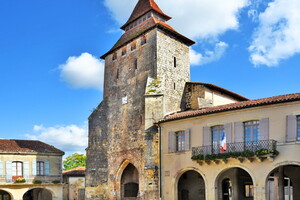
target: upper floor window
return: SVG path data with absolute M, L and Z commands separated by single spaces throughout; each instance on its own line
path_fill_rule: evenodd
M 244 122 L 244 137 L 245 143 L 250 142 L 257 142 L 259 139 L 260 130 L 259 129 L 259 121 L 257 120 L 253 121 L 250 121 Z
M 298 116 L 297 117 L 297 140 L 300 140 L 300 115 Z
M 226 150 L 226 139 L 225 135 L 224 126 L 222 125 L 217 125 L 219 126 L 215 126 L 211 127 L 212 137 L 212 147 L 213 153 L 218 153 L 227 151 Z
M 122 57 L 124 54 L 125 56 L 127 52 L 127 48 L 125 47 L 123 48 L 122 49 Z
M 183 131 L 179 131 L 175 133 L 176 141 L 176 151 L 184 151 L 185 149 L 185 132 Z
M 42 161 L 38 161 L 37 164 L 36 169 L 37 167 L 37 175 L 45 175 L 45 163 Z
M 117 58 L 117 52 L 114 52 L 113 55 L 112 60 L 118 59 Z
M 12 161 L 12 176 L 23 176 L 23 162 L 18 161 L 14 161 L 13 163 Z
M 134 61 L 134 69 L 136 70 L 138 67 L 138 60 L 136 58 Z
M 147 43 L 147 38 L 144 34 L 144 36 L 142 36 L 141 41 L 141 45 L 143 45 Z
M 136 42 L 132 42 L 131 47 L 131 51 L 135 50 L 136 48 Z
M 175 56 L 174 58 L 174 62 L 173 65 L 174 63 L 174 68 L 176 68 L 177 64 L 177 60 Z

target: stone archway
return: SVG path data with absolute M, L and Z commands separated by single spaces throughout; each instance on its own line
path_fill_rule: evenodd
M 203 177 L 197 172 L 193 170 L 188 170 L 190 171 L 187 171 L 181 175 L 178 181 L 177 190 L 178 195 L 177 193 L 178 200 L 199 200 L 197 199 L 205 200 L 205 183 Z
M 11 195 L 7 192 L 3 190 L 0 190 L 0 200 L 12 200 L 12 199 Z
M 217 178 L 216 182 L 217 186 L 217 200 L 253 200 L 254 198 L 254 190 L 253 181 L 251 177 L 248 172 L 243 169 L 236 167 L 234 167 L 226 170 L 220 173 Z
M 42 188 L 33 188 L 35 189 L 31 189 L 26 192 L 23 196 L 23 200 L 51 200 L 53 199 L 52 196 L 51 192 L 49 190 Z
M 121 177 L 121 199 L 124 200 L 136 200 L 139 194 L 139 174 L 137 169 L 133 164 L 129 163 L 124 170 Z
M 269 200 L 300 200 L 300 166 L 296 165 L 284 165 L 278 167 L 271 171 L 267 178 L 266 185 L 266 191 L 267 196 L 266 199 Z

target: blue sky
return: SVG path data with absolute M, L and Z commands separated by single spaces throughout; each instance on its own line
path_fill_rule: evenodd
M 29 0 L 25 1 L 15 0 L 0 0 L 0 67 L 1 71 L 0 86 L 1 91 L 0 104 L 0 138 L 29 139 L 38 139 L 51 144 L 67 152 L 84 152 L 87 142 L 87 119 L 91 112 L 102 100 L 103 61 L 98 58 L 108 51 L 122 34 L 119 28 L 128 18 L 137 0 Z M 261 0 L 256 1 L 246 0 L 173 0 L 170 6 L 169 1 L 155 0 L 165 13 L 173 17 L 168 23 L 174 27 L 177 31 L 195 40 L 197 44 L 192 47 L 191 64 L 191 81 L 206 82 L 212 83 L 233 91 L 252 99 L 267 97 L 283 94 L 300 92 L 298 78 L 300 71 L 300 2 L 296 0 Z

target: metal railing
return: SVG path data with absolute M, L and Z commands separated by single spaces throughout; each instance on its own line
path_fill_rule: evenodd
M 241 152 L 246 151 L 257 152 L 257 151 L 266 149 L 267 150 L 276 150 L 277 142 L 278 141 L 272 140 L 261 140 L 259 141 L 249 142 L 229 143 L 226 144 L 226 151 L 222 152 L 222 147 L 219 145 L 213 145 L 205 146 L 193 147 L 192 150 L 192 156 L 203 155 L 219 154 L 223 153 L 236 152 Z

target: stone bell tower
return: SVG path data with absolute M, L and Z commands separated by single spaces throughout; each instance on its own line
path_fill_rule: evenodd
M 185 84 L 190 79 L 189 48 L 194 42 L 177 32 L 165 22 L 172 18 L 163 12 L 153 0 L 139 0 L 127 22 L 121 28 L 125 32 L 111 49 L 101 57 L 105 62 L 104 94 L 103 100 L 89 117 L 89 145 L 87 149 L 86 194 L 86 199 L 94 200 L 99 199 L 103 200 L 114 199 L 143 199 L 150 200 L 159 199 L 159 134 L 154 123 L 168 113 L 180 110 L 182 97 Z

